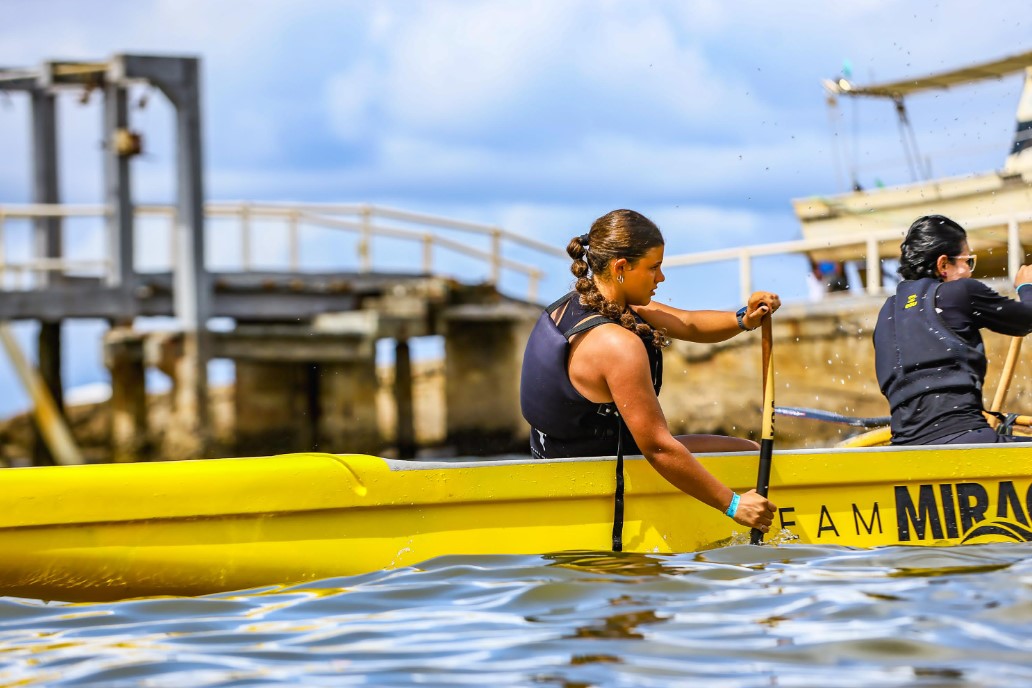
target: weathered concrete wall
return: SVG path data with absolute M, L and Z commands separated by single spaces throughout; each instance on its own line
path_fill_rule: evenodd
M 489 454 L 525 450 L 529 439 L 529 427 L 523 419 L 519 402 L 519 386 L 523 353 L 527 339 L 540 310 L 535 308 L 498 308 L 462 307 L 448 313 L 445 340 L 445 391 L 448 444 L 454 446 L 459 454 Z
M 150 459 L 152 449 L 147 421 L 147 405 L 145 385 L 145 364 L 144 337 L 130 328 L 124 327 L 115 327 L 108 332 L 104 341 L 104 362 L 111 374 L 112 390 L 109 404 L 111 417 L 111 459 L 116 462 L 142 461 Z
M 309 402 L 310 364 L 242 360 L 236 362 L 236 379 L 234 399 L 234 416 L 236 420 L 234 431 L 236 455 L 265 455 L 311 449 L 315 442 L 314 422 Z
M 852 301 L 853 307 L 845 307 L 845 302 L 784 307 L 775 315 L 773 352 L 776 405 L 815 408 L 851 416 L 886 416 L 889 410 L 876 384 L 871 337 L 881 299 Z M 665 354 L 665 384 L 660 398 L 673 433 L 713 433 L 758 438 L 762 397 L 760 333 L 757 329 L 715 346 L 677 342 Z M 775 419 L 776 444 L 781 447 L 826 446 L 860 431 L 846 426 L 780 416 Z
M 318 407 L 320 411 L 318 422 L 318 450 L 336 453 L 380 453 L 385 443 L 379 433 L 376 399 L 378 383 L 374 358 L 370 359 L 321 365 L 318 387 Z
M 888 416 L 889 408 L 876 382 L 872 334 L 883 298 L 851 298 L 784 307 L 775 315 L 774 333 L 775 405 L 821 409 L 849 416 Z M 717 345 L 676 343 L 665 352 L 665 384 L 660 398 L 671 428 L 676 433 L 709 432 L 757 438 L 760 426 L 761 387 L 760 368 L 760 335 L 758 330 Z M 775 417 L 776 447 L 828 447 L 863 430 L 847 426 L 782 416 Z M 984 402 L 988 408 L 995 393 L 1011 338 L 983 330 L 989 361 Z M 1012 380 L 1004 411 L 1032 412 L 1029 396 L 1032 351 L 1025 351 Z

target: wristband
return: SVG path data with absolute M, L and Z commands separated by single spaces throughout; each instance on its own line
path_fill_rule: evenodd
M 1015 287 L 1015 292 L 1017 293 L 1020 288 L 1026 286 L 1032 286 L 1032 283 L 1021 283 Z
M 729 505 L 725 512 L 726 516 L 733 518 L 736 514 L 740 499 L 740 495 L 734 492 Z

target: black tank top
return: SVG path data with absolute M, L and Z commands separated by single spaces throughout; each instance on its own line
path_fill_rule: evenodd
M 641 454 L 613 403 L 600 404 L 584 398 L 570 383 L 567 367 L 570 337 L 613 321 L 581 305 L 577 292 L 570 292 L 547 308 L 535 325 L 528 340 L 522 367 L 520 395 L 522 414 L 531 426 L 531 452 L 537 458 L 554 458 L 584 456 L 608 456 L 617 454 L 618 430 L 622 431 L 623 454 Z M 646 340 L 646 343 L 654 389 L 658 395 L 662 382 L 662 352 Z M 635 314 L 638 322 L 645 322 Z

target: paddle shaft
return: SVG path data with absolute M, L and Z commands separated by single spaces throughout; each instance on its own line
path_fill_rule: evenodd
M 1018 359 L 1023 339 L 1022 337 L 1014 337 L 1011 341 L 1008 352 L 1003 371 L 990 408 L 991 412 L 999 412 L 1002 407 L 1009 389 L 1009 385 Z M 993 417 L 988 421 L 992 427 L 995 428 L 999 425 L 999 419 Z
M 775 406 L 775 413 L 779 415 L 823 422 L 844 424 L 854 427 L 872 428 L 888 425 L 891 419 L 889 416 L 879 417 L 858 417 L 846 416 L 833 412 L 810 408 L 798 407 L 789 407 Z
M 768 495 L 773 449 L 774 397 L 772 349 L 772 327 L 771 318 L 768 314 L 761 322 L 761 328 L 762 340 L 761 344 L 763 391 L 762 424 L 756 492 L 765 497 Z M 753 527 L 750 538 L 751 544 L 762 544 L 763 532 Z

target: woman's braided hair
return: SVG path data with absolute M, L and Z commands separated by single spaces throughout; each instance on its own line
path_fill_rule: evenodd
M 618 323 L 625 328 L 634 332 L 657 348 L 663 348 L 669 343 L 663 332 L 637 320 L 629 309 L 621 310 L 618 305 L 606 299 L 600 292 L 592 277 L 606 275 L 612 260 L 623 257 L 633 264 L 650 250 L 665 243 L 658 227 L 646 217 L 632 210 L 621 209 L 612 211 L 597 219 L 592 225 L 589 233 L 574 237 L 568 244 L 567 251 L 573 260 L 571 271 L 577 279 L 575 285 L 581 305 Z

